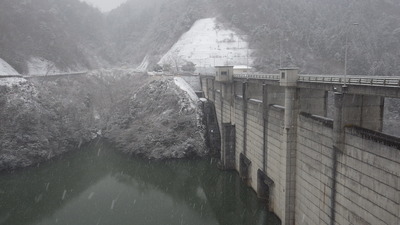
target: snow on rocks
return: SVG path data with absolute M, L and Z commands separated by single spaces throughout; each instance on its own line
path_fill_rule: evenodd
M 0 90 L 6 91 L 3 93 L 7 93 L 10 92 L 10 96 L 9 94 L 7 98 L 7 103 L 9 103 L 13 104 L 17 102 L 25 104 L 30 104 L 32 101 L 32 97 L 37 97 L 38 93 L 37 89 L 36 88 L 32 83 L 21 77 L 5 77 L 1 78 L 0 76 Z
M 194 91 L 187 82 L 183 79 L 179 77 L 174 77 L 174 80 L 175 84 L 188 94 L 192 101 L 197 102 L 199 99 L 195 92 Z
M 187 112 L 188 111 L 195 111 L 198 122 L 198 127 L 199 127 L 203 126 L 201 125 L 202 111 L 197 108 L 199 108 L 199 104 L 201 104 L 201 100 L 198 97 L 193 89 L 183 78 L 179 77 L 174 77 L 174 82 L 184 93 L 186 95 L 189 97 L 189 108 L 185 105 L 181 94 L 178 94 L 178 96 L 181 96 L 181 109 L 185 108 Z
M 179 77 L 174 77 L 174 83 L 183 91 L 187 94 L 190 100 L 190 110 L 192 110 L 196 109 L 196 105 L 195 105 L 199 100 L 199 99 L 194 91 L 187 82 L 183 79 Z M 184 107 L 183 105 L 182 107 Z
M 163 77 L 156 77 L 128 96 L 119 106 L 115 108 L 113 123 L 109 124 L 105 136 L 115 143 L 125 153 L 141 156 L 145 158 L 156 159 L 181 158 L 207 155 L 207 150 L 204 144 L 204 129 L 199 120 L 199 113 L 201 112 L 196 105 L 200 102 L 193 92 L 184 80 L 180 79 L 174 79 Z
M 195 157 L 201 157 L 207 154 L 208 150 L 205 146 L 203 134 L 205 130 L 199 119 L 202 111 L 198 106 L 202 104 L 186 82 L 182 79 L 169 77 L 155 77 L 142 74 L 131 74 L 125 71 L 116 72 L 113 77 L 113 72 L 99 71 L 97 75 L 93 74 L 73 79 L 61 78 L 54 80 L 35 82 L 35 79 L 29 80 L 14 77 L 0 78 L 0 116 L 2 120 L 0 124 L 0 133 L 5 130 L 0 137 L 0 170 L 29 166 L 77 148 L 92 138 L 100 136 L 109 140 L 117 146 L 121 151 L 131 155 L 137 155 L 145 158 L 160 159 Z
M 27 80 L 21 77 L 11 77 L 1 78 L 0 76 L 0 86 L 6 86 L 10 88 L 14 86 L 19 86 L 27 82 Z

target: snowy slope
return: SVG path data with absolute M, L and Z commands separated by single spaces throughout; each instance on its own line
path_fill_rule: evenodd
M 19 74 L 15 69 L 2 59 L 0 57 L 0 76 L 5 75 L 19 75 Z
M 43 58 L 37 57 L 33 57 L 27 62 L 28 66 L 29 74 L 32 75 L 38 75 L 57 74 L 62 73 L 68 71 L 62 71 L 57 68 L 54 64 L 54 63 L 50 61 Z
M 144 59 L 143 59 L 141 63 L 136 69 L 136 70 L 141 71 L 146 71 L 147 68 L 149 64 L 149 57 L 147 54 Z
M 179 77 L 174 77 L 174 81 L 177 86 L 182 90 L 186 92 L 192 101 L 192 102 L 196 103 L 199 99 L 195 92 L 192 88 L 183 78 Z
M 177 63 L 179 66 L 184 65 L 186 61 L 192 61 L 201 73 L 200 67 L 204 68 L 225 65 L 252 65 L 253 60 L 250 56 L 252 51 L 248 48 L 248 44 L 244 39 L 243 35 L 239 35 L 233 31 L 223 27 L 223 25 L 217 23 L 215 18 L 207 18 L 196 21 L 190 30 L 181 36 L 177 43 L 163 56 L 159 62 L 159 66 L 165 63 L 170 64 L 173 68 Z

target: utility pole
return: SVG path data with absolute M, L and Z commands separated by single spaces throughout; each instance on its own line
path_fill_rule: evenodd
M 280 35 L 279 40 L 279 69 L 283 68 L 282 67 L 282 42 L 283 34 L 282 17 L 282 1 L 280 1 L 279 10 L 280 19 L 279 20 L 279 26 L 281 30 L 280 29 L 279 37 Z
M 249 55 L 248 51 L 249 49 L 249 45 L 247 42 L 246 55 L 246 62 L 247 60 L 246 65 L 246 70 L 248 73 L 249 67 L 249 61 L 248 56 L 249 58 L 248 53 Z
M 345 38 L 345 54 L 344 71 L 344 82 L 343 87 L 347 87 L 347 67 L 348 51 L 348 46 L 349 48 L 348 42 L 348 38 L 350 26 L 348 26 L 346 31 Z M 357 23 L 353 23 L 352 26 L 356 26 L 360 24 Z

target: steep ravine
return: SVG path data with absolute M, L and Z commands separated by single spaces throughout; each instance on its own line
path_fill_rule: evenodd
M 193 101 L 187 93 L 177 86 L 172 78 L 151 77 L 144 74 L 137 74 L 121 70 L 105 70 L 93 72 L 85 76 L 50 78 L 29 80 L 17 79 L 10 81 L 0 80 L 0 170 L 8 170 L 35 165 L 72 150 L 79 150 L 81 145 L 88 142 L 94 138 L 100 136 L 117 145 L 118 149 L 130 155 L 139 155 L 146 158 L 158 159 L 203 156 L 207 153 L 204 146 L 203 135 L 204 129 L 200 120 L 201 112 L 197 102 Z

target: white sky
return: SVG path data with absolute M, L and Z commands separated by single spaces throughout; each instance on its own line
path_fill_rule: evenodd
M 80 0 L 86 2 L 93 6 L 98 8 L 103 12 L 107 12 L 113 9 L 118 7 L 119 6 L 123 3 L 127 1 L 128 0 Z

